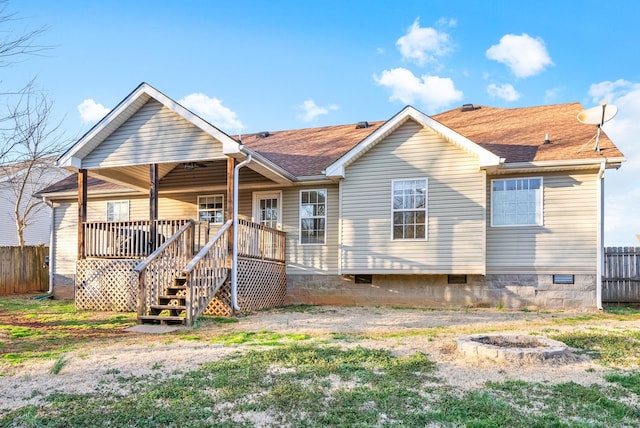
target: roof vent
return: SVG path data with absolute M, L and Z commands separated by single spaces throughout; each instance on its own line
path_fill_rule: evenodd
M 266 138 L 270 136 L 271 135 L 268 131 L 264 131 L 257 134 L 257 138 Z
M 473 104 L 463 104 L 461 108 L 461 112 L 473 111 L 481 108 L 481 106 L 476 106 Z
M 368 128 L 370 126 L 368 122 L 366 121 L 362 121 L 357 123 L 355 128 L 357 129 L 361 129 Z

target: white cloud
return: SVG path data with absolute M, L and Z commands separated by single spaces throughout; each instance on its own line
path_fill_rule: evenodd
M 640 144 L 638 144 L 638 135 L 640 135 L 640 123 L 637 119 L 640 115 L 640 83 L 631 82 L 621 79 L 613 82 L 605 81 L 591 85 L 589 93 L 595 106 L 605 100 L 611 104 L 615 104 L 618 108 L 618 114 L 610 121 L 604 124 L 602 129 L 613 141 L 623 153 L 627 160 L 618 171 L 608 170 L 605 174 L 605 245 L 612 246 L 625 246 L 638 245 L 635 235 L 640 233 L 640 187 L 638 179 L 640 175 Z
M 511 102 L 518 100 L 520 98 L 520 94 L 516 90 L 511 84 L 495 85 L 497 84 L 491 84 L 487 86 L 487 91 L 490 96 L 494 98 L 500 98 L 506 101 Z
M 102 119 L 110 110 L 102 105 L 97 103 L 92 99 L 85 99 L 82 103 L 77 106 L 81 119 L 84 123 L 96 122 Z
M 325 107 L 318 106 L 312 99 L 305 100 L 300 106 L 296 107 L 303 112 L 297 116 L 300 119 L 305 122 L 310 122 L 317 118 L 318 116 L 323 115 L 328 115 L 329 111 L 338 109 L 338 105 L 332 105 Z
M 436 23 L 436 25 L 443 27 L 456 27 L 457 25 L 457 20 L 454 18 L 447 18 L 441 17 Z
M 380 77 L 374 76 L 374 78 L 379 85 L 389 88 L 393 94 L 389 97 L 391 101 L 398 100 L 405 104 L 411 104 L 417 102 L 426 107 L 429 112 L 445 107 L 456 101 L 460 101 L 463 97 L 463 93 L 455 88 L 453 80 L 436 76 L 424 75 L 420 77 L 415 76 L 411 71 L 403 68 L 397 68 L 390 70 L 384 70 Z
M 183 106 L 194 112 L 213 125 L 227 133 L 235 133 L 243 130 L 245 127 L 237 117 L 236 113 L 223 105 L 221 100 L 209 97 L 201 93 L 192 93 L 178 101 Z
M 420 27 L 419 22 L 419 18 L 417 18 L 408 30 L 407 34 L 399 38 L 396 43 L 404 60 L 411 60 L 422 66 L 428 63 L 439 65 L 437 58 L 446 54 L 452 49 L 452 43 L 450 42 L 448 34 L 429 27 Z
M 546 104 L 554 103 L 558 101 L 561 97 L 562 93 L 565 91 L 565 87 L 555 87 L 557 88 L 552 88 L 545 90 L 544 100 Z
M 547 66 L 554 65 L 546 49 L 544 42 L 541 38 L 533 38 L 524 33 L 521 35 L 507 34 L 501 38 L 499 44 L 491 46 L 486 52 L 488 58 L 504 64 L 509 67 L 512 72 L 516 77 L 521 78 L 529 77 L 542 72 Z

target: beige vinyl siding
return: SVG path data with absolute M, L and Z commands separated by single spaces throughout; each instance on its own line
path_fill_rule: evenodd
M 83 168 L 113 167 L 118 166 L 172 162 L 208 159 L 221 156 L 222 147 L 221 143 L 197 127 L 154 100 L 149 100 L 146 104 L 108 137 L 94 150 L 83 159 Z
M 287 233 L 286 240 L 287 274 L 338 274 L 338 233 L 339 223 L 338 219 L 339 207 L 339 198 L 338 185 L 331 184 L 306 187 L 291 188 L 283 190 L 283 230 Z M 326 243 L 322 245 L 318 244 L 310 245 L 300 245 L 299 228 L 300 190 L 327 189 Z
M 342 183 L 342 214 L 341 273 L 485 274 L 485 173 L 479 170 L 477 158 L 445 140 L 428 128 L 423 128 L 414 121 L 408 121 L 346 169 L 346 177 Z M 428 190 L 428 223 L 427 240 L 392 240 L 392 209 L 391 198 L 392 180 L 426 178 Z
M 595 274 L 597 253 L 597 171 L 591 173 L 543 175 L 543 226 L 521 226 L 491 227 L 490 200 L 487 217 L 487 273 L 546 273 Z M 498 179 L 509 178 L 541 177 L 537 175 L 515 175 L 511 177 L 493 177 Z M 491 194 L 489 177 L 487 188 L 489 201 Z
M 52 258 L 50 267 L 56 275 L 62 275 L 68 277 L 74 277 L 76 270 L 77 248 L 77 222 L 78 214 L 77 203 L 66 202 L 64 203 L 55 203 L 53 220 L 54 234 L 53 248 L 50 252 Z

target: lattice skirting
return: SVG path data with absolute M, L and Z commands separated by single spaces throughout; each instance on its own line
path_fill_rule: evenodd
M 270 262 L 247 258 L 238 258 L 238 304 L 242 312 L 247 312 L 256 310 L 281 306 L 284 302 L 286 290 L 286 267 L 284 263 Z M 231 304 L 231 293 L 230 282 L 227 281 L 214 298 L 205 311 L 205 315 L 222 316 L 228 316 L 232 315 Z
M 133 259 L 87 259 L 78 261 L 76 266 L 75 303 L 78 309 L 105 311 L 136 311 L 137 291 L 137 278 L 132 269 L 141 261 Z M 239 257 L 238 264 L 238 303 L 242 312 L 246 312 L 280 306 L 284 303 L 286 288 L 286 264 Z M 216 316 L 231 316 L 231 287 L 229 279 L 219 290 L 204 312 L 205 315 Z
M 133 259 L 85 259 L 77 261 L 76 268 L 75 293 L 75 304 L 78 309 L 110 311 L 136 311 L 137 277 L 133 272 L 133 268 L 141 261 Z

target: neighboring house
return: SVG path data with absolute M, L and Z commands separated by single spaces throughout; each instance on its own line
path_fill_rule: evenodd
M 60 166 L 79 173 L 42 192 L 55 206 L 54 293 L 72 295 L 75 267 L 87 258 L 91 231 L 113 221 L 188 219 L 203 220 L 218 228 L 233 216 L 234 175 L 239 161 L 237 215 L 285 232 L 286 298 L 287 303 L 425 306 L 487 306 L 594 309 L 600 306 L 602 251 L 603 176 L 606 169 L 618 168 L 625 158 L 604 133 L 600 137 L 600 151 L 593 151 L 596 129 L 575 120 L 582 107 L 577 103 L 510 109 L 468 105 L 430 117 L 409 106 L 385 122 L 360 122 L 347 125 L 233 136 L 227 135 L 147 84 L 142 84 L 58 160 Z M 75 278 L 76 293 L 89 282 Z M 78 220 L 102 224 L 83 229 Z
M 26 167 L 24 162 L 16 163 L 0 166 L 0 220 L 0 246 L 19 246 L 15 214 L 17 193 L 24 183 L 23 197 L 20 209 L 22 214 L 28 205 L 39 205 L 32 210 L 33 214 L 28 216 L 29 224 L 24 230 L 24 240 L 26 246 L 41 245 L 49 246 L 51 235 L 51 219 L 52 211 L 50 207 L 43 204 L 41 200 L 34 195 L 37 191 L 70 175 L 69 171 L 53 166 L 53 159 L 50 166 L 44 163 L 35 166 L 30 178 L 25 180 Z

